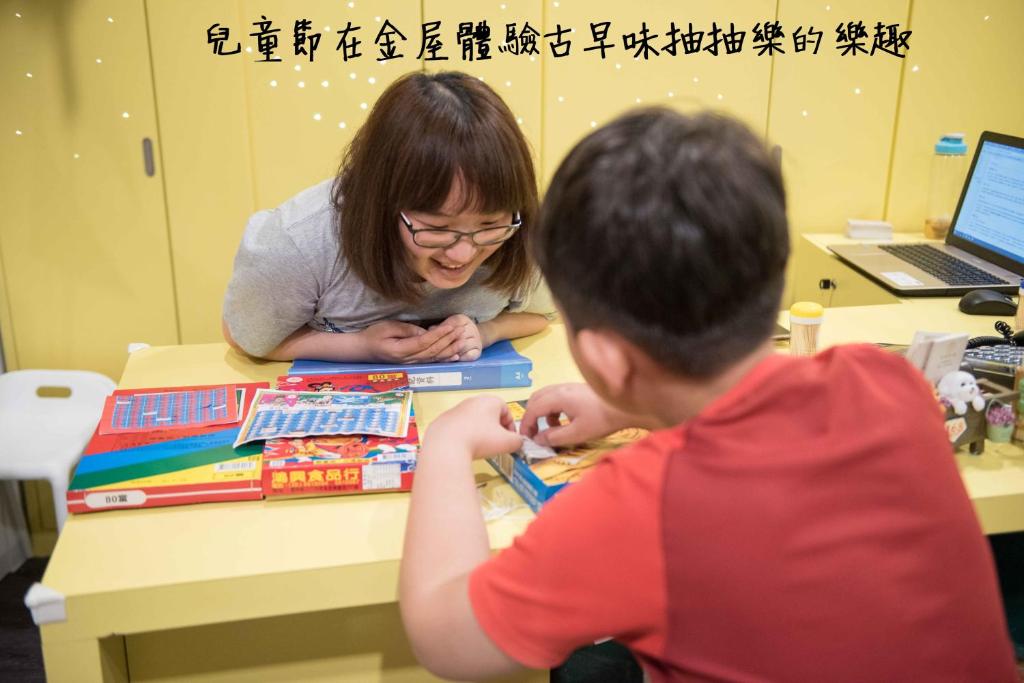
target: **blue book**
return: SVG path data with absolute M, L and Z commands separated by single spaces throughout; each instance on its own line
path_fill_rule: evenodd
M 294 361 L 288 375 L 310 375 L 327 374 L 404 372 L 408 374 L 410 388 L 417 391 L 429 391 L 523 387 L 531 386 L 530 373 L 532 369 L 532 361 L 516 351 L 509 340 L 504 340 L 487 347 L 476 361 L 420 364 L 352 363 L 298 359 Z

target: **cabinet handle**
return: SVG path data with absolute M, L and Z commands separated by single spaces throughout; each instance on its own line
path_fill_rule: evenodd
M 153 146 L 151 138 L 145 137 L 142 142 L 145 174 L 149 177 L 153 177 L 155 174 L 155 166 L 153 154 Z

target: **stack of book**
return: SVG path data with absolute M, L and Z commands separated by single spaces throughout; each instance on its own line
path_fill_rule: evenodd
M 67 495 L 69 512 L 82 513 L 113 509 L 152 507 L 214 501 L 261 499 L 261 445 L 255 444 L 236 449 L 232 445 L 238 435 L 244 408 L 266 383 L 243 384 L 149 389 L 117 390 L 108 398 L 104 414 L 77 467 Z
M 68 491 L 68 511 L 75 513 L 220 501 L 410 490 L 420 445 L 407 376 L 404 372 L 280 376 L 277 391 L 265 383 L 117 390 L 108 398 L 106 408 L 77 468 Z

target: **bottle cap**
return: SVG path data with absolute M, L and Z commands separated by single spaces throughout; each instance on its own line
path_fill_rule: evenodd
M 790 321 L 807 324 L 820 324 L 823 318 L 824 308 L 822 305 L 815 302 L 795 302 L 790 309 Z
M 943 135 L 935 145 L 935 153 L 945 155 L 966 155 L 967 151 L 967 146 L 964 141 L 965 135 L 962 133 L 952 133 Z

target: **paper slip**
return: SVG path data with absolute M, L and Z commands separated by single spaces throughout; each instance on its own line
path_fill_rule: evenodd
M 530 462 L 551 458 L 559 454 L 554 449 L 544 446 L 538 444 L 528 437 L 524 437 L 523 443 L 520 452 L 525 459 Z M 538 433 L 548 428 L 548 424 L 545 417 L 538 418 Z M 521 421 L 517 420 L 514 422 L 517 433 L 520 429 Z

